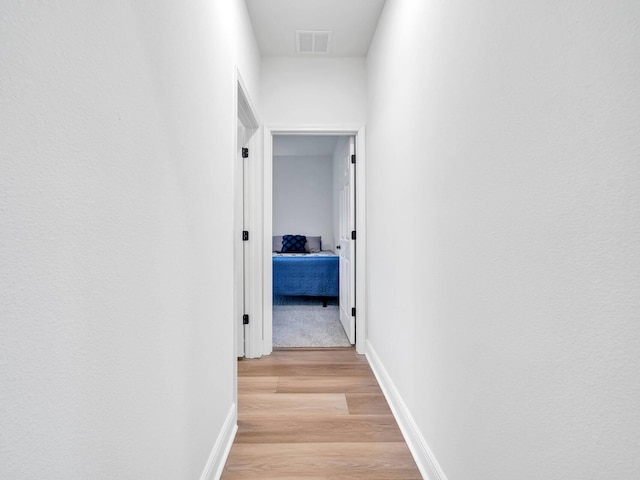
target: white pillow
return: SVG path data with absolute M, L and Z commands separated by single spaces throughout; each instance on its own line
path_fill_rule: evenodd
M 282 246 L 283 236 L 273 236 L 272 239 L 272 251 L 275 252 L 279 252 L 282 250 Z
M 317 253 L 321 252 L 321 237 L 319 236 L 313 237 L 308 236 L 306 237 L 305 250 L 309 253 Z

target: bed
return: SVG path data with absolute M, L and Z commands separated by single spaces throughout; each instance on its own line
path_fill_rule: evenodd
M 339 257 L 331 251 L 322 251 L 314 253 L 273 253 L 273 294 L 291 296 L 311 296 L 322 297 L 326 303 L 326 297 L 337 297 L 339 293 Z

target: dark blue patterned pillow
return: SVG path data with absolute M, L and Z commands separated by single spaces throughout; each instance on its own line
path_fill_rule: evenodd
M 282 241 L 282 253 L 305 253 L 306 236 L 302 235 L 284 235 Z

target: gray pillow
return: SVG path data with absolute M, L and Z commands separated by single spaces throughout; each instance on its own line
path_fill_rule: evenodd
M 306 239 L 305 250 L 309 253 L 317 253 L 321 251 L 321 237 L 319 236 L 313 237 L 307 236 Z
M 272 239 L 272 251 L 275 252 L 279 252 L 282 250 L 282 246 L 283 236 L 273 236 Z

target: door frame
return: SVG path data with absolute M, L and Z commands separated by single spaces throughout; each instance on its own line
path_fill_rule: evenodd
M 356 286 L 355 290 L 356 316 L 356 340 L 355 347 L 358 354 L 366 353 L 366 244 L 366 222 L 365 127 L 361 125 L 278 125 L 276 126 L 264 126 L 263 187 L 263 261 L 263 316 L 263 344 L 262 351 L 264 355 L 268 355 L 273 351 L 272 328 L 272 292 L 273 288 L 272 273 L 272 241 L 273 203 L 272 199 L 273 179 L 273 135 L 315 135 L 354 136 L 356 147 L 356 229 L 357 233 L 356 256 Z
M 262 252 L 262 231 L 260 202 L 262 201 L 262 137 L 260 124 L 253 104 L 240 72 L 236 66 L 235 73 L 235 122 L 239 121 L 252 132 L 247 144 L 250 154 L 244 169 L 239 166 L 237 155 L 241 147 L 236 128 L 234 128 L 234 227 L 233 231 L 234 265 L 234 293 L 233 324 L 234 358 L 240 357 L 238 347 L 241 335 L 245 335 L 244 348 L 244 356 L 249 358 L 260 357 L 262 350 L 262 286 L 261 282 Z M 243 196 L 238 195 L 235 189 L 240 174 L 243 174 Z M 242 249 L 247 255 L 248 261 L 244 260 L 238 265 L 236 249 Z M 248 244 L 242 241 L 242 230 L 249 230 L 250 236 Z M 245 313 L 250 315 L 250 325 L 242 325 L 242 318 Z M 237 383 L 237 370 L 234 370 L 234 379 Z M 242 300 L 244 295 L 248 297 L 247 301 Z M 242 216 L 246 217 L 242 223 Z M 237 385 L 235 389 L 237 395 Z

